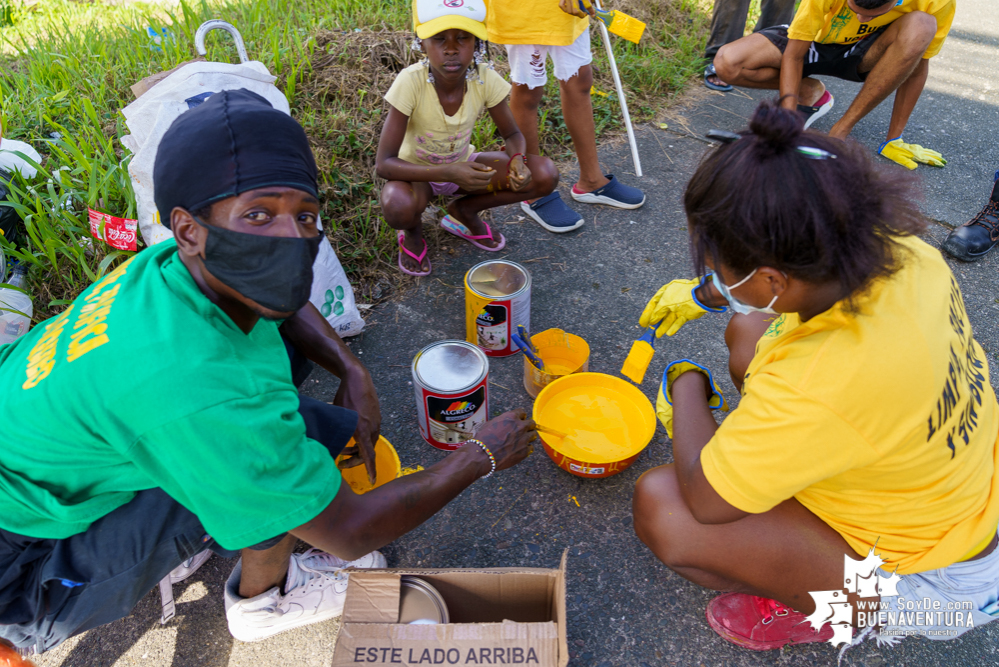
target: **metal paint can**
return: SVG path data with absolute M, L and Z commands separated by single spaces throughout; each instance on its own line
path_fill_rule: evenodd
M 466 340 L 479 346 L 488 356 L 501 357 L 517 353 L 518 349 L 511 341 L 511 335 L 517 332 L 517 325 L 523 325 L 530 330 L 531 277 L 528 271 L 520 265 L 506 260 L 489 260 L 473 266 L 465 275 L 466 327 Z
M 447 340 L 431 344 L 417 354 L 411 366 L 421 435 L 430 445 L 443 450 L 453 450 L 466 440 L 472 438 L 479 427 L 489 418 L 488 403 L 488 359 L 478 347 L 465 341 Z
M 435 587 L 424 579 L 409 575 L 403 575 L 400 579 L 400 599 L 398 623 L 405 624 L 449 624 L 449 617 L 447 607 L 442 597 Z

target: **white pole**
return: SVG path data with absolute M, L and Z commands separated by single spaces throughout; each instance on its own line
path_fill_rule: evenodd
M 608 31 L 603 22 L 597 18 L 596 22 L 601 31 L 602 40 L 605 46 L 623 117 L 625 123 L 637 178 L 643 176 L 635 137 L 623 89 L 616 64 Z M 596 7 L 600 7 L 599 2 L 595 2 Z

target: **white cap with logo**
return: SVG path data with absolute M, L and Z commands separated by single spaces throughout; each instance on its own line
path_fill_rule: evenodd
M 485 26 L 486 14 L 485 0 L 413 0 L 413 17 L 416 34 L 421 39 L 430 37 L 448 29 L 456 29 L 468 32 L 483 40 L 488 40 L 488 34 Z

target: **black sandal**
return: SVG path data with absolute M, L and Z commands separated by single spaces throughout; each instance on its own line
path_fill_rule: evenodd
M 712 90 L 723 92 L 728 92 L 733 90 L 734 88 L 731 84 L 723 83 L 725 85 L 720 85 L 713 83 L 709 80 L 709 77 L 718 77 L 714 64 L 712 63 L 705 68 L 703 77 L 705 86 Z M 718 81 L 722 81 L 719 77 Z

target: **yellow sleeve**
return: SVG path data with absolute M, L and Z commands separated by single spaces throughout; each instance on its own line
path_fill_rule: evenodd
M 415 108 L 417 101 L 417 90 L 416 85 L 418 81 L 411 70 L 408 68 L 400 72 L 385 95 L 385 100 L 393 107 L 407 116 L 411 116 Z
M 700 458 L 706 479 L 721 497 L 736 508 L 754 514 L 766 512 L 814 483 L 875 460 L 879 455 L 858 433 L 827 406 L 794 388 L 775 375 L 764 372 L 753 377 L 747 384 L 747 392 L 736 409 L 725 420 L 701 453 Z
M 928 59 L 938 54 L 942 47 L 952 25 L 956 10 L 956 4 L 954 0 L 950 0 L 943 7 L 932 13 L 937 22 L 937 31 L 932 41 L 923 56 L 924 59 Z
M 504 101 L 510 93 L 512 86 L 503 77 L 493 70 L 482 64 L 480 71 L 484 71 L 483 77 L 485 81 L 485 104 L 486 108 L 492 108 Z
M 826 17 L 832 9 L 833 0 L 802 0 L 788 29 L 788 38 L 805 41 L 813 41 L 819 38 L 826 24 Z

